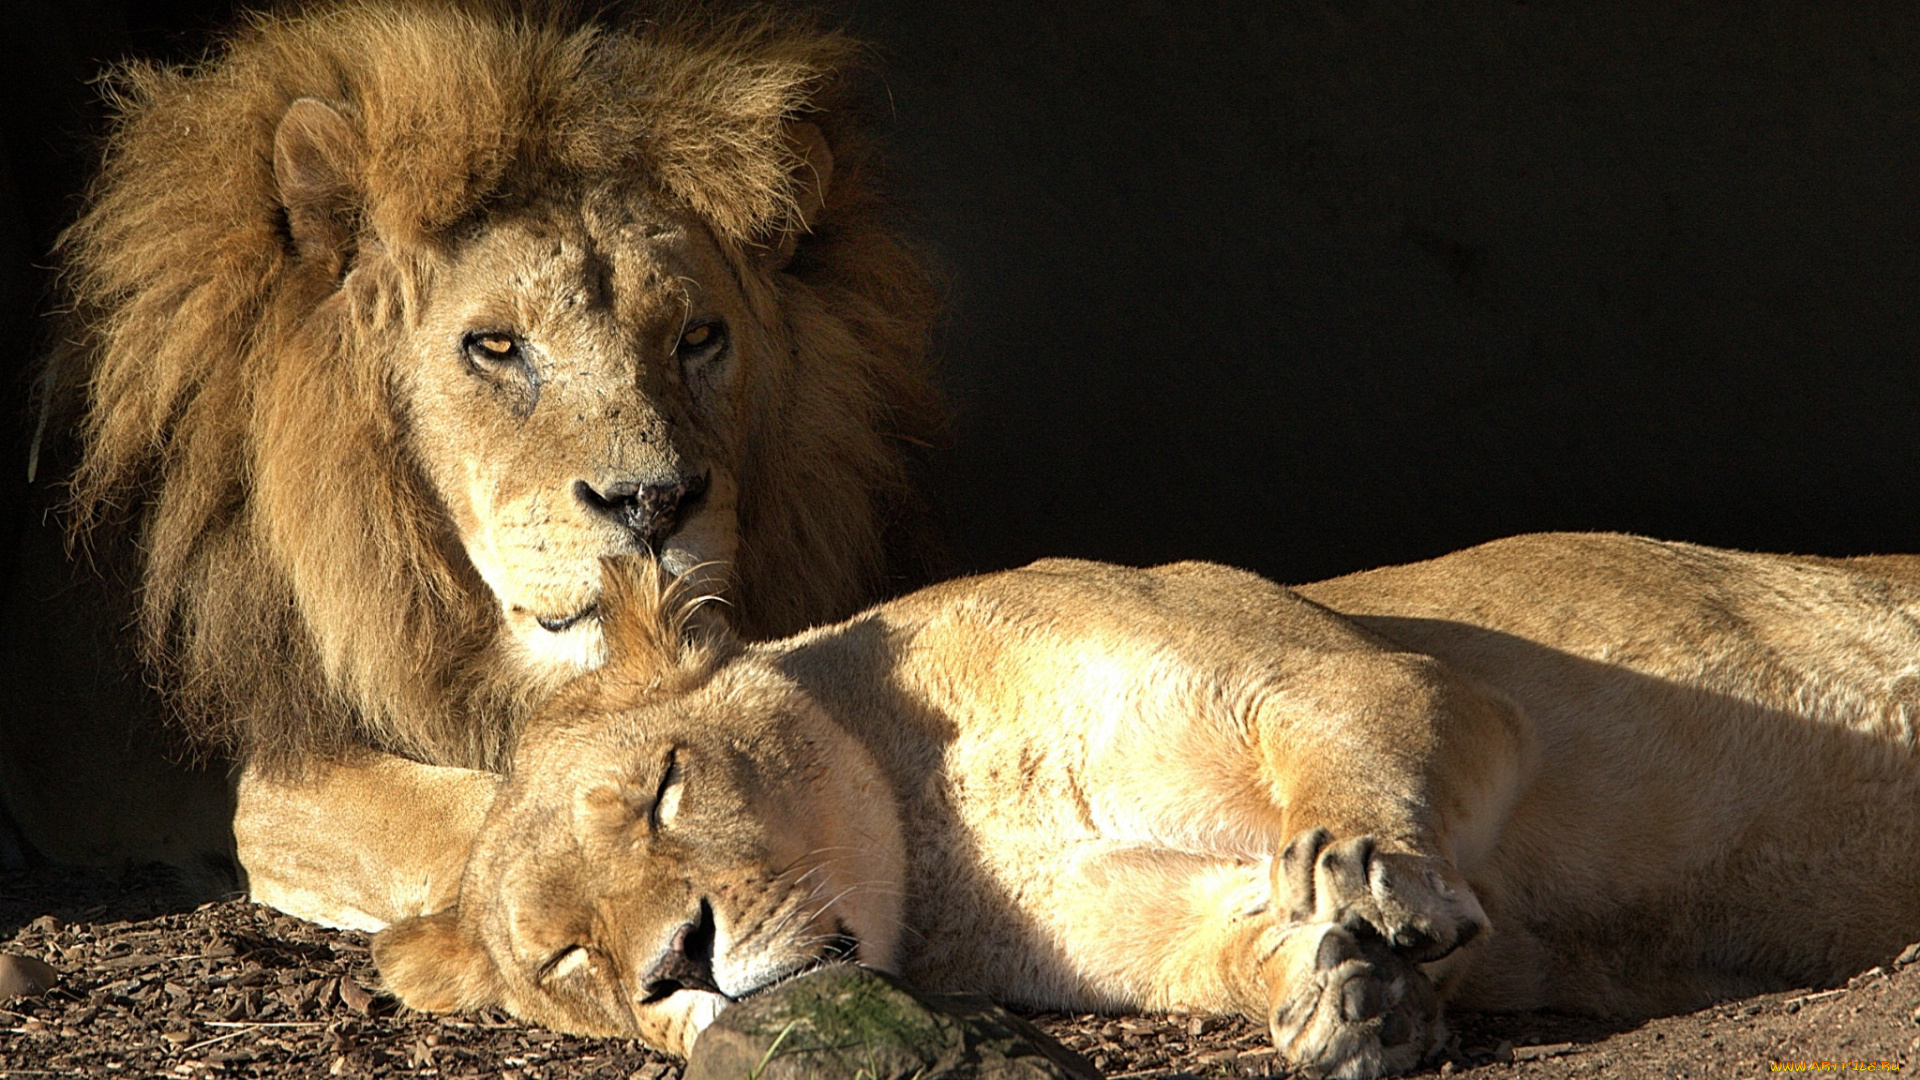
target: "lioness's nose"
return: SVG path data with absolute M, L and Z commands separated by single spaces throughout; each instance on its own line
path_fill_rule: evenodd
M 655 549 L 678 529 L 684 516 L 706 492 L 709 478 L 704 474 L 655 483 L 618 480 L 597 488 L 583 480 L 575 481 L 574 492 L 580 502 L 592 512 L 609 519 L 631 530 L 648 546 Z
M 703 898 L 696 919 L 678 927 L 670 938 L 667 948 L 640 980 L 643 992 L 649 999 L 663 998 L 683 989 L 698 990 L 720 993 L 713 974 L 713 950 L 715 938 L 715 925 L 710 903 Z

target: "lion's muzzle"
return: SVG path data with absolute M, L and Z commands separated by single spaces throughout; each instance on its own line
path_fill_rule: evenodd
M 686 516 L 706 494 L 711 479 L 705 472 L 658 482 L 618 480 L 596 487 L 584 480 L 575 481 L 574 493 L 578 501 L 594 515 L 610 520 L 632 532 L 649 550 L 658 551 L 664 541 L 678 529 Z

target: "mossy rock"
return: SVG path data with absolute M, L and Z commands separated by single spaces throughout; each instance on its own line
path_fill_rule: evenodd
M 729 1006 L 699 1038 L 684 1074 L 684 1080 L 1099 1080 L 1099 1074 L 1089 1063 L 1029 1023 L 977 995 L 919 994 L 885 975 L 844 964 L 818 969 Z

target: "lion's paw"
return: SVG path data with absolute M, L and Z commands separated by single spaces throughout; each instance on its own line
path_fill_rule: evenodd
M 1362 836 L 1336 842 L 1326 829 L 1313 829 L 1293 838 L 1274 865 L 1276 903 L 1287 922 L 1303 924 L 1333 923 L 1357 932 L 1363 927 L 1378 935 L 1394 953 L 1419 964 L 1440 959 L 1486 932 L 1489 922 L 1471 888 L 1449 863 L 1436 857 L 1379 851 L 1373 837 Z
M 1307 1076 L 1362 1080 L 1412 1068 L 1436 1051 L 1446 1036 L 1434 987 L 1413 962 L 1395 953 L 1367 927 L 1355 932 L 1335 924 L 1303 925 L 1290 932 L 1275 956 L 1271 971 L 1269 1026 L 1276 1047 L 1294 1067 Z

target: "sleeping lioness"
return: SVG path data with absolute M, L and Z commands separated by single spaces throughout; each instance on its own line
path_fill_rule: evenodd
M 574 1033 L 633 1034 L 680 1054 L 724 1004 L 828 959 L 852 956 L 926 987 L 978 990 L 1012 1002 L 1063 1009 L 1230 1011 L 1264 1019 L 1285 1058 L 1312 1073 L 1366 1077 L 1415 1065 L 1441 1041 L 1440 1003 L 1646 1015 L 1739 994 L 1842 980 L 1920 937 L 1920 771 L 1913 730 L 1920 685 L 1920 594 L 1913 562 L 1756 556 L 1618 536 L 1561 536 L 1510 539 L 1439 559 L 1288 590 L 1243 572 L 1197 563 L 1138 570 L 1064 560 L 948 583 L 787 640 L 750 646 L 709 634 L 683 647 L 681 606 L 635 567 L 611 567 L 605 604 L 612 663 L 565 691 L 530 731 L 472 851 L 457 908 L 395 925 L 374 943 L 387 982 L 409 1005 L 438 1010 L 501 1004 L 525 1018 Z

